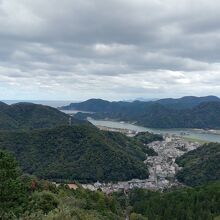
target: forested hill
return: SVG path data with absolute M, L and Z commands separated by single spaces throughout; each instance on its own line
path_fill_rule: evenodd
M 148 177 L 148 171 L 143 162 L 146 153 L 150 154 L 154 152 L 148 150 L 145 146 L 135 139 L 127 137 L 119 133 L 107 132 L 101 131 L 92 125 L 88 125 L 65 126 L 49 129 L 35 130 L 27 132 L 0 132 L 0 149 L 4 149 L 13 153 L 17 159 L 23 171 L 37 176 L 41 178 L 57 180 L 77 180 L 83 182 L 107 181 L 116 180 L 128 180 L 134 178 L 138 178 L 142 179 Z
M 195 150 L 189 152 L 185 154 L 176 160 L 177 164 L 183 168 L 182 170 L 178 172 L 177 176 L 178 180 L 188 185 L 193 186 L 207 183 L 208 182 L 213 181 L 220 180 L 220 144 L 216 143 L 210 143 L 202 146 Z
M 136 115 L 131 119 L 139 124 L 147 127 L 160 128 L 220 128 L 220 102 L 204 102 L 190 109 L 184 109 L 180 110 L 172 109 L 159 105 L 155 105 L 148 108 L 140 115 Z M 129 116 L 126 115 L 125 120 L 129 120 Z
M 81 104 L 79 102 L 77 105 L 78 110 L 90 111 L 93 110 L 93 114 L 88 114 L 79 113 L 75 115 L 76 118 L 81 119 L 85 118 L 88 116 L 98 119 L 102 119 L 107 118 L 122 121 L 136 122 L 138 125 L 142 125 L 146 127 L 159 128 L 220 128 L 220 101 L 210 102 L 202 102 L 197 105 L 193 107 L 187 108 L 173 108 L 174 104 L 168 104 L 169 101 L 164 102 L 167 104 L 162 104 L 158 102 L 138 102 L 138 101 L 130 103 L 126 102 L 114 102 L 109 105 L 104 104 L 101 108 L 97 109 L 95 102 L 90 100 L 90 102 L 86 102 Z M 92 108 L 89 108 L 87 104 L 92 102 Z
M 220 205 L 219 201 L 220 195 L 220 182 L 215 182 L 193 188 L 185 188 L 168 192 L 155 192 L 149 191 L 142 189 L 136 189 L 130 192 L 129 193 L 130 205 L 132 212 L 140 214 L 140 216 L 133 219 L 140 220 L 220 220 Z
M 61 107 L 58 109 L 65 110 L 79 110 L 91 112 L 110 112 L 122 110 L 125 108 L 127 108 L 131 107 L 133 103 L 141 103 L 141 106 L 143 103 L 144 107 L 146 103 L 137 101 L 138 102 L 126 102 L 122 101 L 116 102 L 110 102 L 105 100 L 99 99 L 90 99 L 88 100 L 83 102 L 77 103 L 72 103 L 69 105 Z
M 48 106 L 40 105 L 29 103 L 19 103 L 11 105 L 7 105 L 7 104 L 1 102 L 0 105 L 0 130 L 8 130 L 21 129 L 44 128 L 48 128 L 61 125 L 67 125 L 69 120 L 69 116 L 65 114 L 54 108 Z M 79 121 L 73 119 L 73 123 Z

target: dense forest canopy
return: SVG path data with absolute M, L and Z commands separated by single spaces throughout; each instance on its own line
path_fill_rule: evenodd
M 48 106 L 40 105 L 29 103 L 19 103 L 11 105 L 8 105 L 4 103 L 0 103 L 0 130 L 7 130 L 28 129 L 51 128 L 57 126 L 64 125 L 68 125 L 70 116 L 67 115 L 54 108 Z M 75 119 L 72 119 L 72 123 L 79 123 L 81 122 Z
M 187 188 L 162 193 L 160 192 L 151 192 L 146 190 L 140 189 L 134 190 L 129 193 L 130 203 L 133 212 L 140 214 L 150 220 L 211 220 L 220 215 L 220 182 L 215 182 L 217 183 L 212 183 L 198 187 L 189 189 Z
M 0 132 L 0 149 L 6 149 L 13 153 L 16 157 L 23 171 L 37 176 L 43 178 L 57 180 L 77 180 L 83 182 L 107 181 L 126 180 L 137 178 L 143 179 L 148 177 L 148 171 L 146 166 L 143 162 L 146 152 L 150 155 L 155 153 L 142 143 L 134 138 L 130 138 L 120 133 L 101 131 L 94 126 L 87 124 L 83 125 L 65 126 L 52 129 L 48 129 L 20 132 Z
M 80 188 L 76 191 L 70 190 L 67 186 L 61 185 L 57 187 L 53 184 L 44 180 L 40 180 L 33 176 L 21 174 L 18 170 L 17 164 L 11 155 L 6 152 L 0 151 L 0 219 L 5 220 L 19 219 L 22 220 L 52 220 L 50 219 L 58 220 L 63 219 L 70 220 L 74 219 L 93 220 L 121 220 L 123 216 L 123 209 L 113 196 L 107 196 L 100 192 L 93 192 Z
M 176 163 L 180 166 L 184 168 L 178 172 L 177 176 L 178 180 L 188 185 L 193 186 L 207 183 L 208 182 L 213 181 L 220 180 L 220 144 L 216 143 L 211 143 L 203 145 L 203 146 L 196 149 L 185 154 L 176 160 Z

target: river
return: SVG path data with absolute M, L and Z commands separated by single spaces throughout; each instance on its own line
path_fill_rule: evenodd
M 220 144 L 220 134 L 205 133 L 204 131 L 196 129 L 156 129 L 148 128 L 131 124 L 130 123 L 120 122 L 111 121 L 105 120 L 97 120 L 90 118 L 88 118 L 88 121 L 97 126 L 103 126 L 111 128 L 115 128 L 128 129 L 134 131 L 140 132 L 147 131 L 159 134 L 173 134 L 187 138 L 192 139 L 194 139 L 207 142 L 219 142 Z

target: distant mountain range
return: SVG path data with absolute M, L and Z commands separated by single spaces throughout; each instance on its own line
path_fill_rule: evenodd
M 97 99 L 91 99 L 84 102 L 78 103 L 71 103 L 70 105 L 61 107 L 60 109 L 65 110 L 76 110 L 93 112 L 93 114 L 84 114 L 80 113 L 75 115 L 76 118 L 84 119 L 88 116 L 98 119 L 102 119 L 106 118 L 110 119 L 126 121 L 135 122 L 140 125 L 148 127 L 157 128 L 220 128 L 220 99 L 215 96 L 197 97 L 191 96 L 187 96 L 179 99 L 170 99 L 172 98 L 158 100 L 154 101 L 144 102 L 140 101 L 128 102 L 118 101 L 120 102 L 110 102 L 105 100 Z
M 45 128 L 49 128 L 62 125 L 67 125 L 69 122 L 69 116 L 52 107 L 41 105 L 29 103 L 19 103 L 11 105 L 8 105 L 2 102 L 0 102 L 0 130 L 7 130 L 24 129 Z M 72 122 L 78 123 L 78 119 L 73 119 Z
M 170 108 L 179 109 L 191 108 L 196 106 L 200 104 L 200 103 L 209 102 L 220 102 L 220 99 L 218 97 L 214 96 L 197 97 L 193 96 L 187 96 L 177 99 L 170 98 L 162 99 L 155 101 L 155 103 L 157 103 L 161 104 Z

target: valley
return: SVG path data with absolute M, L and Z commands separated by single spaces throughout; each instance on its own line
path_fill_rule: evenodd
M 66 0 L 62 1 L 54 0 L 47 1 L 41 0 L 0 0 L 0 171 L 0 220 L 220 220 L 220 21 L 220 1 L 163 0 Z
M 175 187 L 180 187 L 183 185 L 177 180 L 176 176 L 177 172 L 182 168 L 174 161 L 179 157 L 190 151 L 195 150 L 202 145 L 197 142 L 192 142 L 186 141 L 179 137 L 166 135 L 163 141 L 156 141 L 151 143 L 147 145 L 149 148 L 154 150 L 158 154 L 153 156 L 147 155 L 147 159 L 143 162 L 148 166 L 149 172 L 149 178 L 145 179 L 134 179 L 127 181 L 120 181 L 116 183 L 106 183 L 98 182 L 91 184 L 82 184 L 83 188 L 95 191 L 99 189 L 108 194 L 114 192 L 126 190 L 131 190 L 136 188 L 152 190 L 156 191 L 159 190 L 163 191 Z
M 8 105 L 1 103 L 0 108 L 0 116 L 2 121 L 0 133 L 0 188 L 3 193 L 0 197 L 1 202 L 0 209 L 0 217 L 5 220 L 11 219 L 13 215 L 18 219 L 42 220 L 61 219 L 66 215 L 68 220 L 72 220 L 77 216 L 84 220 L 110 220 L 139 219 L 144 220 L 148 219 L 153 220 L 157 219 L 164 220 L 177 219 L 177 216 L 184 216 L 184 220 L 191 216 L 193 220 L 202 215 L 201 220 L 212 219 L 220 214 L 218 203 L 220 172 L 220 156 L 219 131 L 215 129 L 168 128 L 149 128 L 122 121 L 100 120 L 89 118 L 83 120 L 78 118 L 76 111 L 68 110 L 64 112 L 47 106 L 27 103 Z M 189 205 L 194 212 L 183 209 Z M 202 207 L 204 200 L 207 205 Z M 81 114 L 92 114 L 85 112 Z M 172 212 L 174 208 L 176 212 Z

